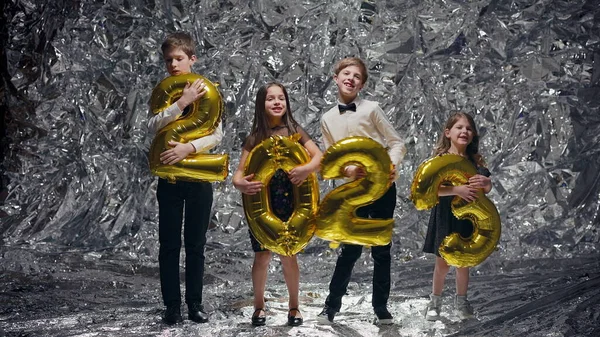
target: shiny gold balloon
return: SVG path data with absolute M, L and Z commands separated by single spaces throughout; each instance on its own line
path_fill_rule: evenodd
M 190 105 L 190 112 L 162 128 L 157 134 L 153 141 L 150 151 L 149 166 L 153 174 L 170 181 L 180 180 L 191 181 L 224 181 L 228 174 L 228 155 L 215 155 L 198 153 L 190 155 L 181 161 L 173 165 L 165 165 L 160 162 L 160 154 L 170 148 L 168 141 L 174 141 L 183 143 L 212 134 L 220 122 L 222 111 L 222 101 L 220 93 L 212 82 L 202 76 L 195 74 L 187 74 L 167 77 L 156 86 L 152 92 L 150 106 L 153 113 L 157 114 L 164 110 L 177 101 L 181 96 L 186 83 L 191 83 L 198 79 L 204 80 L 206 92 L 201 98 Z
M 245 214 L 252 234 L 263 247 L 277 254 L 288 256 L 293 256 L 302 250 L 312 238 L 315 230 L 315 215 L 319 198 L 319 192 L 316 175 L 312 172 L 300 186 L 293 185 L 294 210 L 288 221 L 283 221 L 273 214 L 270 202 L 270 197 L 267 186 L 270 180 L 277 170 L 281 169 L 288 173 L 295 167 L 299 165 L 307 164 L 311 159 L 305 148 L 297 142 L 301 136 L 297 134 L 291 137 L 273 136 L 265 140 L 255 147 L 250 153 L 245 164 L 244 175 L 254 174 L 254 180 L 262 182 L 264 187 L 260 192 L 254 195 L 242 194 Z
M 386 245 L 391 242 L 394 219 L 375 219 L 359 218 L 356 214 L 357 208 L 370 204 L 384 195 L 391 185 L 389 177 L 393 167 L 387 150 L 379 143 L 369 138 L 361 137 L 350 137 L 341 140 L 329 147 L 322 158 L 321 167 L 321 174 L 324 179 L 330 179 L 343 178 L 343 169 L 349 165 L 357 165 L 365 168 L 367 176 L 342 185 L 333 190 L 325 197 L 320 206 L 317 215 L 317 229 L 315 235 L 323 239 L 343 243 L 375 246 Z
M 468 267 L 475 266 L 483 262 L 495 249 L 501 234 L 501 225 L 499 213 L 494 205 L 480 189 L 474 202 L 467 203 L 461 198 L 457 196 L 452 200 L 452 212 L 459 219 L 468 219 L 473 223 L 474 233 L 468 238 L 463 238 L 457 233 L 453 233 L 445 237 L 439 249 L 440 254 L 449 265 L 460 267 Z M 450 183 L 455 186 L 467 184 L 469 177 L 476 175 L 477 171 L 471 162 L 465 158 L 454 154 L 446 154 L 428 160 L 421 164 L 417 170 L 411 188 L 411 197 L 417 209 L 422 210 L 431 208 L 437 204 L 439 186 L 443 183 Z

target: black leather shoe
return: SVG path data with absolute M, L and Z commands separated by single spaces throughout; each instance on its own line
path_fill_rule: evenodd
M 380 324 L 384 325 L 388 325 L 393 324 L 393 316 L 391 315 L 386 307 L 383 307 L 379 308 L 375 308 L 374 311 L 377 317 L 377 322 Z
M 319 323 L 326 324 L 332 324 L 334 319 L 337 312 L 338 311 L 334 309 L 325 305 L 323 309 L 319 315 L 317 316 L 317 320 Z
M 165 313 L 162 320 L 165 324 L 169 325 L 173 325 L 179 323 L 183 321 L 181 314 L 180 307 L 179 305 L 174 305 L 170 306 L 167 306 Z
M 297 308 L 291 308 L 288 313 L 288 318 L 287 325 L 290 326 L 299 326 L 303 324 L 303 319 L 304 318 L 300 317 L 295 316 L 300 313 L 299 309 Z M 292 311 L 296 311 L 296 315 L 292 315 Z
M 263 308 L 259 308 L 254 311 L 254 312 L 251 319 L 253 327 L 254 326 L 264 326 L 266 323 L 266 316 L 263 314 L 262 316 L 260 315 L 262 311 L 264 314 L 264 310 Z
M 209 318 L 208 314 L 205 313 L 201 304 L 197 303 L 190 303 L 192 304 L 188 304 L 188 318 L 193 321 L 197 323 L 204 323 L 208 322 Z

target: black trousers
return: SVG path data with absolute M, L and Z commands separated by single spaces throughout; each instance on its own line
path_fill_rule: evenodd
M 213 199 L 212 184 L 207 182 L 192 182 L 178 181 L 174 184 L 160 178 L 157 189 L 157 197 L 159 205 L 159 263 L 161 286 L 163 301 L 166 306 L 181 305 L 181 299 L 179 264 L 181 245 L 181 235 L 184 212 L 185 207 L 185 223 L 184 232 L 185 254 L 185 276 L 186 288 L 185 299 L 186 303 L 202 303 L 203 276 L 204 272 L 206 234 L 208 227 Z
M 342 298 L 346 293 L 354 265 L 361 255 L 363 246 L 343 243 L 341 253 L 338 257 L 334 273 L 329 286 L 329 294 L 326 300 L 325 305 L 337 311 L 341 310 Z M 372 304 L 375 309 L 386 307 L 390 291 L 391 243 L 385 246 L 372 246 L 371 251 L 374 262 Z M 357 210 L 357 215 L 364 218 L 393 218 L 396 201 L 396 185 L 394 183 L 383 196 L 372 204 L 362 207 Z

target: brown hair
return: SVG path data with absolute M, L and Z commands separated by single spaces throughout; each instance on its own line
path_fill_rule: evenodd
M 485 162 L 483 158 L 479 153 L 479 137 L 473 117 L 469 114 L 461 112 L 455 112 L 450 116 L 441 132 L 435 149 L 433 155 L 436 156 L 446 153 L 451 146 L 450 141 L 445 135 L 445 131 L 451 129 L 456 122 L 461 118 L 466 118 L 473 132 L 472 142 L 467 145 L 466 152 L 468 159 L 478 166 L 485 166 Z
M 368 74 L 367 69 L 365 64 L 360 58 L 356 57 L 349 57 L 341 60 L 335 65 L 334 72 L 337 76 L 344 68 L 351 66 L 356 66 L 361 69 L 362 77 L 362 83 L 365 84 L 368 78 Z
M 271 82 L 261 87 L 257 93 L 255 103 L 255 111 L 252 128 L 250 135 L 254 137 L 254 145 L 260 143 L 269 136 L 269 128 L 265 105 L 268 89 L 273 86 L 277 86 L 281 88 L 284 94 L 286 102 L 286 112 L 282 119 L 285 125 L 291 134 L 297 132 L 297 128 L 298 124 L 294 118 L 293 118 L 287 91 L 283 85 L 275 82 Z
M 163 43 L 162 42 L 161 49 L 163 54 L 167 53 L 170 49 L 174 48 L 178 48 L 182 50 L 187 56 L 191 58 L 195 53 L 195 42 L 191 36 L 188 33 L 180 32 L 169 34 Z

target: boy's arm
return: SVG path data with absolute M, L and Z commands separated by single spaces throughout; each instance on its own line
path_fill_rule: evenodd
M 223 137 L 222 122 L 220 122 L 218 126 L 212 134 L 190 141 L 190 143 L 194 146 L 195 150 L 194 153 L 205 152 L 215 147 L 221 142 Z
M 406 153 L 406 148 L 403 141 L 398 133 L 393 126 L 389 121 L 383 110 L 377 105 L 374 111 L 374 119 L 373 121 L 376 127 L 379 131 L 385 138 L 386 141 L 389 148 L 389 152 L 392 163 L 398 168 L 403 159 Z
M 152 133 L 156 133 L 165 126 L 171 122 L 177 119 L 183 112 L 175 102 L 166 109 L 155 115 L 153 115 L 152 111 L 149 111 L 150 117 L 148 121 L 148 130 Z
M 365 177 L 366 173 L 363 168 L 355 165 L 347 165 L 342 172 L 345 177 L 352 178 L 360 178 Z M 333 138 L 326 124 L 322 118 L 321 123 L 321 129 L 323 137 L 322 138 L 324 145 L 324 151 L 326 151 L 334 142 Z
M 201 80 L 196 80 L 192 83 L 186 83 L 181 96 L 176 102 L 163 111 L 152 117 L 152 111 L 150 111 L 151 117 L 148 122 L 148 130 L 153 133 L 157 133 L 161 129 L 169 123 L 177 119 L 182 114 L 184 109 L 192 103 L 204 95 L 206 92 L 205 83 Z
M 320 127 L 321 125 L 322 138 L 324 146 L 324 151 L 325 151 L 333 144 L 333 140 L 328 128 L 324 120 L 321 120 Z

